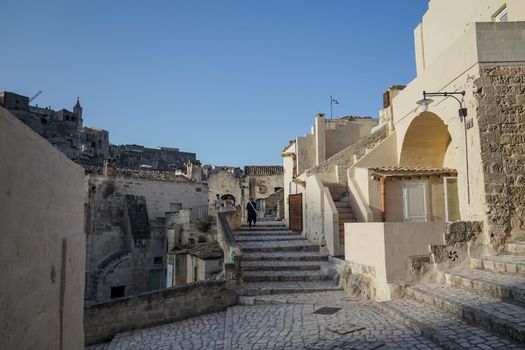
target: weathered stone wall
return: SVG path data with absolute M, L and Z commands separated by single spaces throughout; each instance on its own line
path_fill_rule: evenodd
M 367 150 L 372 149 L 376 146 L 388 136 L 388 128 L 384 127 L 367 136 L 350 146 L 349 146 L 320 164 L 306 171 L 308 176 L 315 174 L 326 172 L 335 172 L 335 166 L 342 166 L 349 167 L 366 154 Z
M 481 153 L 485 183 L 485 191 L 488 231 L 491 244 L 497 248 L 507 241 L 525 237 L 525 66 L 486 66 L 480 68 L 480 78 L 475 82 L 477 89 L 476 96 L 479 105 L 478 112 L 478 121 L 480 133 Z
M 125 286 L 124 296 L 136 295 L 143 292 L 165 286 L 165 254 L 166 234 L 164 225 L 159 226 L 158 221 L 149 217 L 149 207 L 146 197 L 123 193 L 117 190 L 120 179 L 111 177 L 107 178 L 90 176 L 87 179 L 86 223 L 85 227 L 87 246 L 86 287 L 85 297 L 87 302 L 99 302 L 109 300 L 111 296 L 111 287 Z M 127 187 L 119 188 L 128 190 Z M 153 277 L 157 283 L 153 283 Z
M 241 181 L 240 177 L 236 177 L 235 174 L 225 170 L 220 170 L 210 174 L 208 179 L 209 197 L 209 204 L 211 208 L 214 208 L 214 202 L 218 193 L 220 197 L 226 194 L 234 195 L 236 204 L 240 204 L 242 200 L 243 195 L 243 191 L 241 185 Z
M 235 290 L 227 289 L 224 281 L 205 281 L 142 294 L 135 297 L 125 298 L 109 302 L 86 306 L 84 314 L 85 336 L 86 346 L 110 340 L 116 333 L 153 326 L 176 321 L 204 314 L 221 311 L 237 303 L 237 294 Z
M 2 285 L 0 295 L 0 348 L 5 349 L 83 349 L 83 301 L 85 258 L 85 237 L 83 229 L 83 169 L 5 110 L 0 107 L 0 264 L 2 268 Z
M 182 181 L 171 181 L 147 179 L 124 177 L 120 176 L 114 177 L 109 177 L 94 175 L 89 175 L 89 187 L 98 186 L 104 183 L 113 183 L 113 191 L 124 195 L 127 194 L 143 196 L 146 198 L 150 220 L 164 217 L 166 212 L 171 211 L 171 204 L 178 203 L 182 204 L 182 208 L 191 208 L 197 206 L 207 205 L 208 201 L 208 189 L 205 185 L 194 182 Z

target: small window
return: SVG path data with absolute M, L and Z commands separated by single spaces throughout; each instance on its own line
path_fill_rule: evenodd
M 163 263 L 163 257 L 161 256 L 159 257 L 154 257 L 154 265 L 162 265 Z
M 116 287 L 111 287 L 111 299 L 124 297 L 125 295 L 125 286 L 114 286 Z
M 506 7 L 506 5 L 505 5 L 497 11 L 493 16 L 493 21 L 496 22 L 508 22 L 508 11 Z
M 274 192 L 277 192 L 283 189 L 283 187 L 275 187 L 274 190 Z
M 202 188 L 198 187 L 196 188 L 196 192 L 202 192 Z

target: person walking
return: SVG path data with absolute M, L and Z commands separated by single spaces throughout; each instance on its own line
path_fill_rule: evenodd
M 256 225 L 257 217 L 257 213 L 256 204 L 253 200 L 253 197 L 250 197 L 250 201 L 248 203 L 246 207 L 247 213 L 248 218 L 247 218 L 250 229 L 251 229 L 252 225 L 252 221 L 254 227 Z

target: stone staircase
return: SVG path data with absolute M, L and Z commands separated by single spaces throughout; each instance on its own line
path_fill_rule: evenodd
M 525 349 L 525 241 L 506 244 L 506 254 L 496 256 L 471 259 L 471 268 L 460 268 L 445 272 L 438 272 L 437 282 L 427 283 L 406 287 L 404 298 L 377 304 L 378 310 L 402 322 L 416 331 L 428 337 L 445 349 Z
M 312 292 L 340 290 L 339 286 L 332 278 L 336 271 L 328 260 L 328 255 L 319 251 L 319 246 L 309 241 L 303 236 L 288 230 L 282 223 L 274 222 L 259 223 L 250 230 L 247 226 L 242 226 L 240 230 L 234 232 L 235 239 L 240 246 L 242 254 L 243 282 L 242 295 L 251 296 L 270 294 Z
M 350 222 L 356 222 L 356 219 L 350 204 L 350 200 L 348 187 L 346 185 L 335 183 L 324 182 L 323 185 L 329 190 L 335 206 L 337 209 L 339 217 L 339 241 L 341 245 L 344 245 L 344 224 Z

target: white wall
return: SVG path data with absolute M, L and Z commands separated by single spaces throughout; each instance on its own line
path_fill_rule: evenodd
M 375 271 L 375 278 L 380 282 L 395 282 L 410 281 L 410 270 L 409 257 L 416 255 L 426 255 L 430 253 L 430 245 L 444 244 L 443 237 L 446 227 L 445 223 L 439 222 L 426 222 L 424 223 L 345 223 L 345 260 L 362 265 L 373 267 Z
M 2 268 L 2 290 L 0 300 L 0 347 L 7 349 L 84 349 L 83 319 L 85 258 L 84 211 L 84 170 L 6 111 L 0 107 L 0 158 L 2 162 L 0 169 L 0 217 L 0 264 Z

